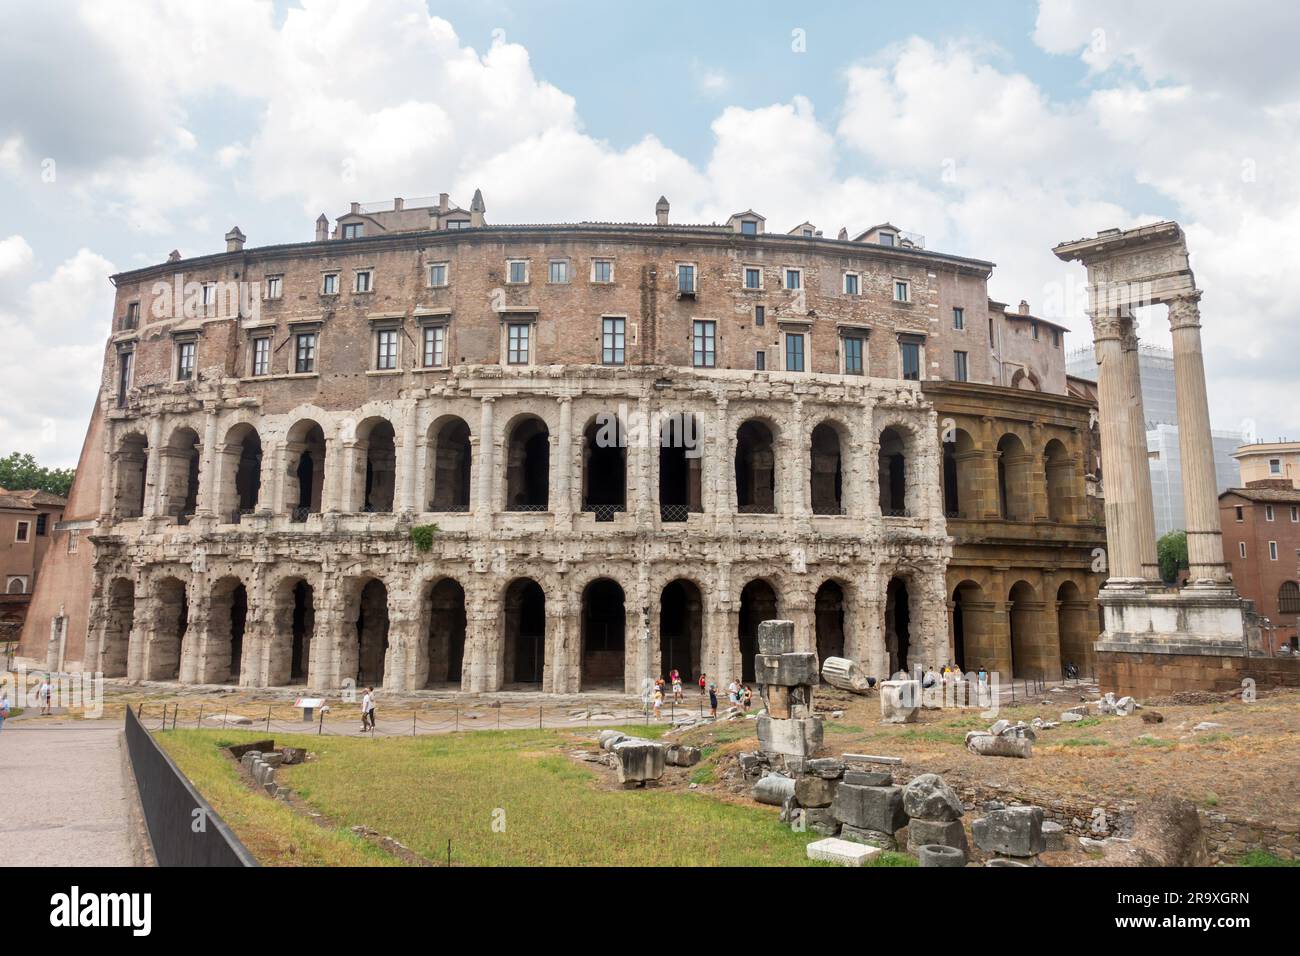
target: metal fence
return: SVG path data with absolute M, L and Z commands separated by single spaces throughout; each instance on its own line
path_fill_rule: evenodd
M 259 864 L 163 750 L 159 746 L 134 712 L 128 709 L 126 713 L 125 732 L 128 752 L 155 858 L 159 866 L 253 867 Z

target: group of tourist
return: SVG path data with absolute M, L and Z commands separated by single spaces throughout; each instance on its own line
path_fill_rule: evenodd
M 670 671 L 667 681 L 661 677 L 655 680 L 650 702 L 651 709 L 655 720 L 660 718 L 667 691 L 670 686 L 674 703 L 684 702 L 682 674 L 675 668 Z M 751 687 L 743 683 L 737 676 L 727 686 L 728 700 L 730 705 L 740 707 L 747 713 L 753 705 L 754 693 Z M 700 696 L 708 695 L 710 715 L 716 719 L 718 703 L 718 685 L 709 679 L 707 674 L 701 673 L 698 679 L 698 684 Z

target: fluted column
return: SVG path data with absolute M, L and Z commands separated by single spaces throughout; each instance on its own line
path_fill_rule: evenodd
M 1131 469 L 1136 505 L 1137 519 L 1135 543 L 1143 579 L 1157 583 L 1161 580 L 1156 547 L 1154 510 L 1146 433 L 1146 423 L 1140 377 L 1139 344 L 1134 321 L 1130 315 L 1121 318 L 1121 339 L 1130 443 L 1129 464 Z
M 1174 356 L 1176 396 L 1190 579 L 1194 583 L 1226 585 L 1228 579 L 1224 563 L 1210 422 L 1199 322 L 1199 290 L 1170 300 L 1168 306 Z
M 1128 388 L 1124 372 L 1124 359 L 1119 318 L 1112 314 L 1093 314 L 1092 319 L 1095 355 L 1099 368 L 1098 375 L 1100 434 L 1105 474 L 1105 505 L 1108 581 L 1136 582 L 1142 579 L 1141 563 L 1134 530 L 1138 521 L 1137 503 L 1133 487 L 1132 470 L 1127 464 L 1133 445 L 1129 437 L 1131 425 L 1127 410 Z

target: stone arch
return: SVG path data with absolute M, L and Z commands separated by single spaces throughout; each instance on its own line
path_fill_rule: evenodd
M 178 523 L 187 523 L 197 510 L 200 487 L 201 444 L 198 432 L 187 425 L 181 425 L 173 429 L 160 451 L 161 463 L 162 498 L 160 511 L 164 515 L 177 518 Z
M 226 433 L 225 439 L 218 450 L 219 486 L 221 490 L 218 512 L 223 518 L 237 522 L 242 515 L 253 513 L 258 508 L 261 490 L 261 470 L 263 451 L 260 435 L 253 425 L 247 422 L 234 424 Z
M 920 486 L 917 476 L 919 462 L 916 432 L 911 426 L 896 422 L 884 426 L 878 434 L 878 476 L 879 505 L 882 516 L 891 517 L 919 516 Z
M 503 683 L 541 684 L 545 675 L 545 655 L 547 635 L 546 594 L 537 581 L 530 577 L 520 577 L 511 581 L 503 591 L 501 617 L 502 635 L 500 643 Z
M 425 627 L 424 651 L 417 675 L 417 682 L 428 688 L 445 687 L 449 684 L 458 689 L 462 685 L 467 629 L 466 595 L 463 587 L 455 578 L 444 577 L 427 583 L 424 589 L 423 604 Z
M 443 415 L 431 423 L 427 432 L 426 453 L 427 461 L 425 498 L 431 512 L 469 512 L 472 483 L 472 454 L 471 431 L 465 420 L 456 415 Z
M 1028 677 L 1048 679 L 1060 676 L 1060 650 L 1044 622 L 1044 604 L 1038 592 L 1030 582 L 1022 579 L 1014 583 L 1008 593 L 1008 612 L 1011 672 L 1012 677 Z
M 148 638 L 145 650 L 144 680 L 172 681 L 179 680 L 182 656 L 189 623 L 189 605 L 186 584 L 175 576 L 164 576 L 155 582 L 152 589 L 154 606 L 153 610 L 152 631 Z
M 757 640 L 758 625 L 765 620 L 776 619 L 779 613 L 779 596 L 775 587 L 768 579 L 760 577 L 751 580 L 744 585 L 740 595 L 738 621 L 738 635 L 741 664 L 741 680 L 745 682 L 755 682 L 755 657 L 758 652 Z M 729 683 L 733 675 L 719 675 L 721 684 Z
M 778 432 L 769 419 L 751 418 L 739 425 L 736 433 L 735 470 L 736 513 L 747 514 L 773 514 L 777 512 L 777 468 L 776 455 Z
M 274 628 L 271 637 L 266 682 L 271 686 L 308 683 L 311 675 L 311 654 L 315 628 L 316 604 L 316 592 L 310 581 L 304 575 L 291 575 L 281 579 L 274 590 Z
M 1032 519 L 1031 460 L 1024 443 L 1016 434 L 1008 432 L 1001 437 L 997 444 L 997 483 L 999 499 L 999 514 L 1005 521 L 1027 521 Z
M 627 429 L 616 412 L 602 411 L 590 420 L 583 431 L 582 459 L 582 511 L 594 513 L 597 521 L 609 521 L 627 509 Z
M 1051 521 L 1064 522 L 1072 520 L 1075 513 L 1077 480 L 1075 462 L 1062 441 L 1054 438 L 1047 442 L 1043 455 L 1048 517 Z
M 823 662 L 829 657 L 845 657 L 849 601 L 846 587 L 838 579 L 826 579 L 819 587 L 814 597 L 814 625 L 818 662 Z
M 379 577 L 367 576 L 353 580 L 345 610 L 345 653 L 340 671 L 345 677 L 355 675 L 357 689 L 383 685 L 390 627 L 388 586 Z
M 624 589 L 610 577 L 598 577 L 583 588 L 581 599 L 581 686 L 583 690 L 616 685 L 620 688 L 624 685 L 627 611 Z
M 665 676 L 675 669 L 681 674 L 684 683 L 692 683 L 703 669 L 702 654 L 704 643 L 704 602 L 702 590 L 695 581 L 678 576 L 661 588 L 659 624 L 660 639 L 659 672 Z
M 549 511 L 550 433 L 546 422 L 536 415 L 524 414 L 515 417 L 506 427 L 505 460 L 506 511 Z
M 249 608 L 247 588 L 241 578 L 232 575 L 219 578 L 211 588 L 208 611 L 208 631 L 200 679 L 202 683 L 240 684 L 248 649 L 246 640 Z
M 356 426 L 355 452 L 356 460 L 355 476 L 359 486 L 354 492 L 351 510 L 369 513 L 391 513 L 394 509 L 396 490 L 396 434 L 392 422 L 381 416 L 370 416 Z
M 982 456 L 969 432 L 961 428 L 955 428 L 942 443 L 943 459 L 943 484 L 945 516 L 952 518 L 976 519 L 980 517 L 980 469 Z
M 299 419 L 289 429 L 285 446 L 287 468 L 284 477 L 286 490 L 285 503 L 294 521 L 305 521 L 308 515 L 321 512 L 324 494 L 327 445 L 324 430 L 315 419 Z
M 1013 375 L 1011 381 L 1011 387 L 1015 389 L 1030 391 L 1042 391 L 1041 383 L 1037 375 L 1031 370 L 1019 367 Z
M 130 432 L 120 440 L 115 458 L 114 501 L 114 516 L 119 519 L 137 518 L 143 516 L 146 493 L 146 481 L 149 450 L 147 437 L 139 432 Z
M 1279 614 L 1285 615 L 1290 614 L 1300 614 L 1300 584 L 1294 581 L 1283 581 L 1279 587 L 1278 596 L 1278 604 Z
M 886 585 L 884 619 L 885 645 L 889 675 L 926 663 L 920 659 L 922 647 L 920 635 L 914 633 L 919 616 L 915 612 L 915 591 L 914 578 L 906 572 L 899 571 L 892 574 Z
M 1090 603 L 1075 581 L 1066 580 L 1057 588 L 1056 601 L 1057 629 L 1060 648 L 1060 665 L 1071 663 L 1078 667 L 1080 675 L 1093 673 L 1092 646 L 1097 637 L 1092 626 L 1093 620 L 1090 610 Z
M 135 584 L 131 578 L 117 577 L 110 581 L 107 588 L 107 601 L 104 609 L 105 617 L 100 655 L 99 668 L 105 678 L 119 678 L 128 676 L 128 665 L 131 636 L 135 621 Z
M 983 667 L 991 671 L 996 670 L 996 659 L 991 647 L 992 641 L 990 614 L 991 609 L 981 584 L 968 579 L 958 583 L 952 590 L 952 623 L 950 655 L 953 663 L 965 673 Z
M 845 513 L 844 483 L 844 450 L 846 435 L 841 424 L 831 418 L 818 423 L 812 430 L 809 440 L 810 474 L 810 500 L 812 513 L 822 515 L 841 515 Z
M 698 418 L 688 410 L 664 415 L 659 420 L 659 503 L 661 520 L 667 522 L 685 522 L 690 514 L 703 512 L 703 465 L 704 431 Z

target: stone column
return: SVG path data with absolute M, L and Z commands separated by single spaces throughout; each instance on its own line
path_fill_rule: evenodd
M 557 439 L 555 498 L 552 509 L 555 514 L 556 528 L 571 529 L 573 510 L 572 491 L 574 470 L 572 432 L 572 400 L 570 396 L 561 396 L 559 400 L 559 432 Z
M 196 511 L 198 515 L 211 516 L 216 513 L 217 503 L 215 496 L 214 471 L 216 466 L 215 453 L 217 438 L 217 412 L 215 407 L 208 407 L 205 411 L 205 423 L 200 466 L 200 484 Z
M 339 438 L 327 437 L 325 441 L 326 448 L 325 459 L 325 479 L 322 491 L 322 511 L 338 513 L 343 509 L 342 494 L 346 484 L 345 469 L 350 465 Z
M 493 418 L 494 398 L 486 397 L 481 400 L 480 413 L 478 479 L 478 493 L 476 523 L 483 529 L 489 528 L 496 502 L 493 492 L 495 475 L 495 438 Z
M 1142 571 L 1135 530 L 1138 523 L 1138 510 L 1129 460 L 1134 445 L 1130 438 L 1131 421 L 1126 408 L 1129 398 L 1125 373 L 1120 321 L 1113 313 L 1099 313 L 1092 316 L 1095 355 L 1099 368 L 1099 410 L 1102 457 L 1105 467 L 1105 507 L 1107 550 L 1108 582 L 1132 585 L 1142 581 Z
M 1131 446 L 1129 465 L 1131 469 L 1137 512 L 1136 545 L 1143 579 L 1154 582 L 1161 581 L 1157 557 L 1154 527 L 1154 511 L 1146 434 L 1146 422 L 1141 389 L 1139 359 L 1139 344 L 1133 318 L 1126 316 L 1121 318 L 1121 338 L 1129 431 Z M 1216 527 L 1217 523 L 1217 502 L 1216 498 Z
M 417 409 L 413 402 L 405 411 L 405 417 L 403 423 L 401 457 L 400 510 L 407 513 L 423 510 L 416 507 L 416 491 L 420 457 L 418 453 L 417 430 Z
M 1190 581 L 1198 585 L 1227 586 L 1228 578 L 1224 562 L 1211 431 L 1200 333 L 1199 306 L 1200 291 L 1170 299 L 1168 307 L 1173 344 L 1176 397 Z
M 161 455 L 162 425 L 161 416 L 155 415 L 150 422 L 148 442 L 149 446 L 144 479 L 145 487 L 142 516 L 148 518 L 158 515 L 161 483 Z

